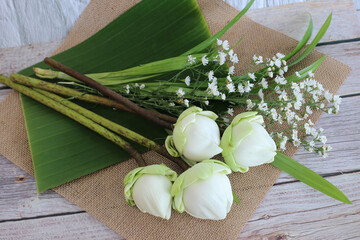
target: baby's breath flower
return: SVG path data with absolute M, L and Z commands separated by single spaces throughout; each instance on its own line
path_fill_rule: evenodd
M 253 73 L 248 73 L 248 76 L 253 80 L 257 79 L 256 78 L 255 74 Z
M 280 59 L 285 57 L 285 55 L 281 53 L 276 53 L 276 57 L 280 58 Z
M 245 83 L 244 91 L 246 92 L 250 92 L 252 88 L 254 85 L 255 84 L 253 84 L 248 81 L 246 82 L 248 83 Z
M 225 50 L 229 50 L 229 44 L 228 40 L 224 40 L 222 44 L 223 49 Z
M 219 56 L 218 54 L 219 58 L 219 64 L 222 65 L 226 62 L 226 58 L 227 54 L 225 52 L 221 51 L 218 52 Z
M 267 89 L 268 87 L 268 83 L 265 78 L 262 78 L 261 82 L 260 83 L 263 89 Z
M 205 56 L 207 55 L 204 55 L 201 60 L 204 67 L 205 66 L 207 65 L 209 61 L 207 57 Z
M 183 97 L 185 94 L 184 90 L 181 88 L 179 88 L 176 92 L 177 96 L 179 97 Z
M 170 102 L 169 105 L 171 107 L 175 106 L 175 103 L 174 102 Z
M 222 45 L 223 41 L 219 39 L 217 39 L 217 45 L 220 46 Z
M 229 66 L 229 70 L 228 74 L 230 75 L 234 74 L 235 66 L 231 66 L 230 68 Z
M 190 80 L 191 82 L 190 76 L 187 76 L 185 79 L 185 84 L 188 86 L 190 86 Z
M 262 89 L 260 89 L 258 93 L 259 96 L 262 101 L 264 101 L 264 95 Z
M 209 81 L 213 81 L 214 77 L 214 72 L 212 69 L 210 72 L 209 70 L 208 77 Z
M 126 93 L 129 94 L 130 92 L 130 86 L 127 84 L 125 88 L 126 88 Z
M 188 55 L 188 62 L 191 64 L 195 64 L 196 60 L 195 62 L 196 58 L 196 57 L 191 56 L 193 55 Z
M 234 110 L 233 108 L 229 108 L 228 107 L 227 112 L 230 116 L 233 116 Z
M 238 88 L 237 86 L 239 92 L 242 93 L 246 92 L 245 91 L 245 89 L 243 85 L 242 84 L 238 84 Z
M 235 92 L 235 87 L 233 83 L 231 82 L 225 86 L 227 87 L 229 93 Z
M 254 105 L 250 99 L 247 99 L 246 102 L 247 106 L 247 110 L 252 110 L 254 106 Z
M 311 78 L 314 77 L 314 73 L 310 71 L 306 74 Z
M 204 103 L 205 105 L 209 105 L 209 101 L 207 100 L 205 100 Z
M 189 100 L 188 99 L 184 99 L 184 105 L 187 107 L 189 107 Z
M 139 88 L 142 89 L 146 88 L 145 87 L 145 84 L 141 84 Z
M 221 95 L 222 100 L 225 101 L 226 100 L 226 96 L 223 92 Z
M 295 74 L 297 77 L 301 77 L 301 74 L 300 76 L 299 72 L 296 71 Z
M 236 53 L 231 56 L 230 57 L 230 61 L 235 64 L 239 62 L 239 60 L 237 54 Z

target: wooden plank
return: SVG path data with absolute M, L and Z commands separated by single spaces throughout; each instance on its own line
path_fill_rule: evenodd
M 85 212 L 84 213 L 76 214 L 52 217 L 48 217 L 11 222 L 6 222 L 0 223 L 0 240 L 19 240 L 17 239 L 36 240 L 62 239 L 71 240 L 79 239 L 96 240 L 100 239 L 115 240 L 123 240 L 123 238 L 103 224 Z
M 286 184 L 273 187 L 257 210 L 255 214 L 245 227 L 238 240 L 267 239 L 300 239 L 304 240 L 323 239 L 360 239 L 360 187 L 359 183 L 360 173 L 354 173 L 327 178 L 328 180 L 335 184 L 350 197 L 353 203 L 352 205 L 340 203 L 324 195 L 313 190 L 301 183 Z
M 3 220 L 10 220 L 27 218 L 53 214 L 57 214 L 71 212 L 78 212 L 83 210 L 58 194 L 51 190 L 46 191 L 38 195 L 37 193 L 35 179 L 5 158 L 0 155 L 0 222 Z
M 59 47 L 62 42 L 62 40 L 58 41 L 44 43 L 36 44 L 10 48 L 0 48 L 0 73 L 4 75 L 8 76 L 12 73 L 15 73 L 26 67 L 30 66 L 38 62 L 43 60 L 45 57 L 50 56 L 52 52 L 53 52 Z
M 328 55 L 333 57 L 342 62 L 352 67 L 352 72 L 339 90 L 338 94 L 342 95 L 346 95 L 360 93 L 360 83 L 359 85 L 360 77 L 360 41 L 356 41 L 358 42 L 353 42 L 330 45 L 318 46 L 316 49 Z
M 264 9 L 259 9 L 251 10 L 246 14 L 248 16 L 257 22 L 283 33 L 298 40 L 300 40 L 305 32 L 311 15 L 314 23 L 314 32 L 312 38 L 313 38 L 330 13 L 333 13 L 332 21 L 327 33 L 326 33 L 320 42 L 349 39 L 353 38 L 360 37 L 360 23 L 352 0 L 345 0 L 341 1 L 314 1 L 303 3 L 297 3 Z
M 354 173 L 327 178 L 332 182 L 340 187 L 344 192 L 348 194 L 354 205 L 348 205 L 340 203 L 307 187 L 301 183 L 293 183 L 274 186 L 268 194 L 266 198 L 245 228 L 238 239 L 318 239 L 324 239 L 324 235 L 329 239 L 343 239 L 360 237 L 360 231 L 358 227 L 360 223 L 359 213 L 360 196 L 359 173 Z M 30 219 L 19 221 L 10 221 L 0 223 L 0 239 L 47 239 L 51 238 L 70 239 L 78 239 L 81 235 L 81 239 L 124 239 L 86 213 L 80 213 L 63 216 L 56 216 Z

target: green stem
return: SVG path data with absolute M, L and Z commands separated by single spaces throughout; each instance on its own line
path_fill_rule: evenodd
M 7 78 L 3 76 L 0 76 L 0 82 L 29 97 L 57 111 L 72 119 L 95 132 L 116 144 L 129 153 L 137 162 L 139 166 L 147 166 L 141 155 L 127 142 L 117 135 L 100 125 L 89 119 L 77 112 L 41 94 L 40 93 L 22 85 L 12 82 Z

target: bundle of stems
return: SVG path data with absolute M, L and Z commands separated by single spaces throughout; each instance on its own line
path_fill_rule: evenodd
M 51 83 L 45 82 L 17 74 L 12 74 L 10 78 L 0 75 L 0 82 L 29 97 L 63 114 L 95 132 L 116 144 L 130 154 L 137 162 L 139 166 L 145 166 L 146 164 L 141 155 L 125 140 L 121 136 L 125 137 L 149 149 L 154 151 L 176 163 L 178 165 L 184 170 L 189 167 L 181 159 L 172 157 L 166 150 L 166 149 L 153 141 L 135 132 L 109 120 L 97 114 L 70 101 L 70 99 L 75 99 L 79 94 L 71 89 Z M 82 95 L 79 99 L 93 102 L 100 99 L 96 96 Z M 100 98 L 101 102 L 111 106 L 118 106 L 114 102 L 108 99 Z M 73 97 L 69 99 L 65 99 L 51 92 Z

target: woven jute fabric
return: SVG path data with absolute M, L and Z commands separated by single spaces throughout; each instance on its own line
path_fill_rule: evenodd
M 163 220 L 141 212 L 135 207 L 131 207 L 125 202 L 123 194 L 123 178 L 131 170 L 138 167 L 133 159 L 88 175 L 56 188 L 54 190 L 80 207 L 115 231 L 126 239 L 236 239 L 267 193 L 279 176 L 280 170 L 268 165 L 252 168 L 245 174 L 236 173 L 229 176 L 234 189 L 242 204 L 233 204 L 232 208 L 226 219 L 221 221 L 201 220 L 173 211 L 170 220 Z M 270 57 L 279 52 L 287 54 L 297 45 L 297 41 L 280 33 L 258 24 L 244 16 L 222 39 L 228 39 L 233 45 L 241 36 L 244 40 L 236 49 L 240 59 L 237 70 L 240 74 L 249 62 L 254 54 Z M 33 175 L 33 167 L 27 139 L 20 99 L 17 93 L 11 93 L 0 105 L 0 153 L 29 173 Z M 126 0 L 107 0 L 105 5 L 103 0 L 92 0 L 62 45 L 55 53 L 63 51 L 81 42 L 95 33 L 139 1 Z M 215 33 L 239 12 L 220 0 L 199 0 L 198 2 L 211 31 Z M 330 57 L 326 58 L 316 73 L 317 80 L 335 94 L 350 72 L 349 67 Z M 301 69 L 319 59 L 323 54 L 314 50 L 304 61 L 297 65 L 296 69 Z M 144 153 L 144 157 L 149 164 L 159 162 L 164 159 L 152 152 Z M 291 157 L 295 154 L 297 148 L 289 148 L 286 153 Z M 319 119 L 320 113 L 314 113 L 311 118 L 315 122 Z M 165 160 L 168 166 L 177 169 L 173 164 Z

